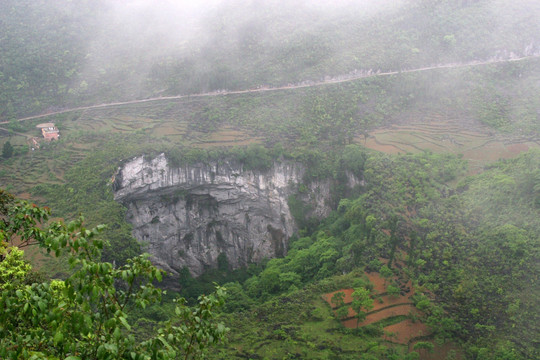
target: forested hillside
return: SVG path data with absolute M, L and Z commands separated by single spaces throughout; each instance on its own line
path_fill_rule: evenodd
M 133 359 L 201 358 L 230 359 L 540 359 L 540 266 L 540 3 L 532 0 L 384 1 L 146 1 L 5 0 L 0 5 L 0 305 L 0 358 Z M 240 222 L 257 228 L 280 250 L 265 260 L 238 268 L 227 254 L 226 228 L 239 251 L 252 251 L 234 231 Z M 134 196 L 151 198 L 146 225 L 133 222 L 133 213 L 115 197 L 123 167 L 139 158 L 143 165 L 129 176 L 141 184 Z M 200 249 L 205 272 L 196 279 L 188 265 L 173 276 L 157 271 L 149 261 L 167 266 L 184 255 L 184 245 Z M 252 209 L 262 219 L 269 214 L 254 206 L 264 190 L 271 195 L 266 202 L 280 210 L 271 225 L 253 225 Z M 155 258 L 162 228 L 176 228 L 171 218 L 179 223 L 168 258 Z M 51 122 L 59 129 L 60 139 L 47 142 L 36 125 Z M 181 218 L 180 212 L 209 217 L 204 226 Z M 222 202 L 228 202 L 227 215 L 239 222 L 227 223 L 216 215 Z M 215 247 L 194 240 L 212 234 Z M 171 208 L 168 220 L 156 215 L 165 207 Z M 235 164 L 226 183 L 219 174 Z M 249 193 L 246 202 L 234 197 L 239 190 Z M 275 223 L 290 224 L 291 235 Z M 268 170 L 276 181 L 267 183 Z M 144 232 L 149 223 L 156 232 Z
M 131 2 L 117 4 L 101 0 L 72 2 L 56 1 L 7 1 L 2 4 L 1 25 L 2 38 L 1 47 L 1 118 L 6 120 L 73 106 L 149 97 L 207 92 L 222 89 L 244 89 L 262 86 L 278 86 L 371 70 L 394 71 L 444 64 L 451 64 L 534 55 L 540 51 L 539 26 L 540 6 L 532 1 L 385 1 L 376 3 L 345 1 L 330 5 L 298 0 L 285 3 L 278 1 L 266 1 L 262 3 L 209 1 L 204 5 L 180 4 L 170 1 L 159 3 Z
M 390 278 L 394 275 L 410 277 L 417 288 L 414 303 L 424 314 L 417 320 L 429 324 L 432 331 L 431 340 L 464 342 L 462 355 L 477 359 L 532 358 L 538 357 L 537 327 L 538 319 L 538 207 L 527 193 L 521 192 L 522 186 L 538 185 L 538 180 L 529 171 L 529 166 L 538 169 L 539 153 L 531 152 L 511 161 L 497 164 L 479 176 L 467 178 L 467 185 L 459 186 L 457 193 L 443 183 L 459 175 L 462 164 L 458 159 L 432 155 L 406 156 L 390 159 L 373 154 L 367 156 L 362 169 L 369 185 L 358 198 L 342 200 L 336 212 L 307 237 L 302 237 L 292 243 L 290 253 L 283 259 L 271 260 L 260 274 L 248 279 L 239 290 L 237 284 L 227 284 L 235 296 L 227 305 L 242 307 L 252 299 L 269 298 L 273 292 L 282 296 L 261 306 L 256 306 L 240 320 L 230 317 L 230 326 L 238 326 L 243 332 L 233 338 L 230 350 L 252 356 L 265 354 L 257 349 L 271 349 L 281 356 L 295 351 L 303 357 L 324 358 L 321 353 L 314 354 L 313 344 L 318 344 L 326 337 L 318 332 L 330 314 L 320 303 L 321 294 L 365 284 L 355 269 L 385 273 L 390 267 Z M 365 337 L 382 334 L 381 327 L 389 324 L 382 322 L 380 326 L 367 327 L 357 334 L 361 339 L 352 340 L 335 324 L 329 333 L 329 341 L 318 348 L 328 355 L 337 351 L 342 358 L 406 358 L 395 348 L 381 349 L 368 344 Z M 517 186 L 511 191 L 500 191 L 502 173 L 506 173 L 507 186 Z M 278 345 L 279 340 L 287 340 L 285 346 Z M 305 321 L 318 330 L 303 326 Z M 346 341 L 355 341 L 355 346 L 346 345 Z M 505 206 L 503 211 L 494 210 L 498 206 Z M 276 329 L 283 329 L 282 335 L 278 336 Z M 258 336 L 251 336 L 255 326 Z M 262 315 L 267 322 L 258 323 Z M 493 218 L 495 214 L 506 219 Z M 345 276 L 329 275 L 349 273 Z

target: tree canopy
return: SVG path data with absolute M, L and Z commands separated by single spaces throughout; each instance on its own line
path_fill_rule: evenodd
M 189 307 L 182 298 L 176 300 L 175 315 L 172 319 L 161 324 L 152 337 L 139 342 L 135 339 L 130 322 L 129 313 L 133 308 L 142 308 L 160 301 L 163 292 L 152 283 L 161 280 L 163 272 L 153 266 L 145 254 L 128 260 L 125 265 L 118 267 L 111 263 L 101 261 L 101 250 L 106 242 L 99 237 L 103 224 L 90 230 L 86 228 L 82 217 L 66 224 L 61 221 L 47 222 L 51 211 L 17 199 L 0 189 L 0 306 L 3 310 L 0 314 L 0 359 L 154 359 L 201 358 L 209 346 L 222 341 L 228 329 L 215 319 L 216 311 L 224 302 L 225 289 L 218 286 L 214 294 L 199 296 L 197 306 Z M 65 280 L 33 281 L 31 267 L 23 258 L 23 252 L 15 244 L 24 245 L 36 244 L 59 257 L 67 258 L 72 272 Z
M 11 157 L 13 154 L 13 147 L 9 140 L 5 142 L 2 149 L 2 157 L 6 158 L 6 159 Z

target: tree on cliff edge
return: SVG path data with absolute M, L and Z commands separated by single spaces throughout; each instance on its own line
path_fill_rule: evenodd
M 0 309 L 0 359 L 64 359 L 68 360 L 87 359 L 195 359 L 203 357 L 206 349 L 211 345 L 222 341 L 228 329 L 215 320 L 216 310 L 223 304 L 224 289 L 218 287 L 213 295 L 199 297 L 197 306 L 187 307 L 184 299 L 178 299 L 175 311 L 175 319 L 167 322 L 150 338 L 142 342 L 137 342 L 132 332 L 127 310 L 131 306 L 145 307 L 161 300 L 161 291 L 153 286 L 153 280 L 161 280 L 162 272 L 154 267 L 145 255 L 131 259 L 122 267 L 116 268 L 110 263 L 100 261 L 104 241 L 98 237 L 103 225 L 90 230 L 84 227 L 82 217 L 67 224 L 60 222 L 47 222 L 50 210 L 17 199 L 0 189 Z M 65 281 L 33 282 L 30 273 L 31 267 L 22 257 L 22 251 L 12 245 L 16 242 L 30 244 L 35 243 L 58 256 L 66 256 L 73 271 Z

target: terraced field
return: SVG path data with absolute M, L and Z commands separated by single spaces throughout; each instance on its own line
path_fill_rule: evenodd
M 196 146 L 201 147 L 230 146 L 243 146 L 257 143 L 261 143 L 263 139 L 259 137 L 254 137 L 242 131 L 229 127 L 225 127 L 214 132 L 208 134 L 199 138 L 197 143 L 193 144 Z
M 254 136 L 235 127 L 220 125 L 211 130 L 202 131 L 198 128 L 191 102 L 180 104 L 167 103 L 161 109 L 156 109 L 156 104 L 134 104 L 122 108 L 112 107 L 82 110 L 72 118 L 57 118 L 53 116 L 49 120 L 56 123 L 60 130 L 61 137 L 59 142 L 49 143 L 43 140 L 33 124 L 28 124 L 27 131 L 14 133 L 7 130 L 0 134 L 0 146 L 9 139 L 15 149 L 24 149 L 23 146 L 27 145 L 28 154 L 24 156 L 16 156 L 6 161 L 2 161 L 2 168 L 0 172 L 0 184 L 9 184 L 12 193 L 21 194 L 28 191 L 38 184 L 61 184 L 65 182 L 64 172 L 99 147 L 100 138 L 113 134 L 129 135 L 134 134 L 143 135 L 162 144 L 181 145 L 200 148 L 242 146 L 262 142 L 262 138 Z M 42 145 L 33 151 L 29 150 L 33 147 L 32 137 Z M 32 120 L 37 123 L 42 120 Z
M 412 302 L 411 298 L 415 293 L 412 283 L 402 276 L 385 279 L 377 272 L 364 273 L 364 280 L 368 282 L 367 288 L 371 289 L 371 296 L 373 300 L 373 308 L 366 315 L 365 320 L 357 322 L 356 313 L 351 307 L 354 289 L 350 288 L 344 289 L 321 295 L 323 299 L 327 302 L 337 317 L 337 307 L 331 300 L 336 293 L 340 292 L 344 294 L 343 301 L 348 311 L 347 315 L 340 319 L 343 326 L 351 329 L 360 328 L 367 325 L 378 326 L 384 331 L 383 340 L 396 346 L 405 346 L 411 351 L 418 351 L 422 360 L 434 360 L 445 359 L 450 354 L 456 359 L 461 359 L 460 353 L 455 351 L 455 347 L 451 344 L 438 344 L 430 339 L 431 329 L 421 321 L 423 313 L 416 308 Z M 415 344 L 421 341 L 430 341 L 434 347 L 434 352 L 422 349 L 414 349 Z M 397 284 L 400 289 L 400 295 L 388 295 L 387 286 L 392 282 Z M 395 263 L 400 268 L 399 260 Z M 385 258 L 383 263 L 388 262 Z
M 394 125 L 376 130 L 370 133 L 367 139 L 359 137 L 355 140 L 369 148 L 390 154 L 411 153 L 426 151 L 445 153 L 461 154 L 465 159 L 469 160 L 471 172 L 477 172 L 486 164 L 500 159 L 514 157 L 521 152 L 540 147 L 540 139 L 528 137 L 524 135 L 511 138 L 505 138 L 496 134 L 489 127 L 474 125 L 466 125 L 456 119 L 447 119 L 442 115 L 433 114 L 425 116 L 417 122 L 413 122 L 402 125 Z
M 401 344 L 406 344 L 411 340 L 420 336 L 428 335 L 430 332 L 426 326 L 418 322 L 419 326 L 407 326 L 412 320 L 422 316 L 421 312 L 417 310 L 410 299 L 414 292 L 410 282 L 406 282 L 395 277 L 392 279 L 384 279 L 376 272 L 364 274 L 369 282 L 372 289 L 373 307 L 366 315 L 365 319 L 361 322 L 357 322 L 356 313 L 350 306 L 353 300 L 352 294 L 354 289 L 344 289 L 323 295 L 323 299 L 328 302 L 335 311 L 337 310 L 331 300 L 336 293 L 341 292 L 345 295 L 343 301 L 348 308 L 348 315 L 340 320 L 346 328 L 355 328 L 373 324 L 384 324 L 384 330 L 395 335 L 385 337 L 386 340 Z M 391 280 L 398 283 L 401 291 L 399 295 L 389 295 L 387 291 L 387 286 Z
M 402 344 L 407 344 L 413 339 L 423 334 L 428 335 L 430 332 L 428 326 L 418 321 L 414 322 L 410 319 L 407 319 L 396 324 L 391 325 L 384 327 L 385 333 L 384 337 L 387 341 L 396 342 Z
M 14 192 L 18 193 L 26 191 L 34 186 L 42 183 L 59 184 L 64 183 L 64 172 L 76 163 L 86 156 L 86 151 L 75 144 L 69 144 L 59 151 L 53 146 L 47 147 L 32 151 L 29 156 L 21 157 L 15 157 L 3 163 L 3 167 L 0 179 L 3 179 L 14 187 Z

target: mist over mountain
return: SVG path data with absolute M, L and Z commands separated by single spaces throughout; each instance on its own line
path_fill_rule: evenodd
M 8 119 L 69 106 L 160 96 L 207 92 L 222 89 L 244 89 L 260 86 L 276 86 L 350 73 L 356 70 L 397 70 L 491 58 L 529 55 L 540 49 L 539 26 L 540 7 L 536 1 L 462 1 L 452 2 L 422 1 L 288 1 L 207 1 L 201 2 L 179 1 L 5 1 L 2 5 L 2 35 L 0 65 L 2 77 L 2 119 Z
M 0 354 L 0 358 L 176 358 L 201 338 L 199 358 L 238 359 L 526 360 L 540 358 L 540 2 L 536 0 L 205 0 L 2 0 L 0 6 L 0 310 Z M 144 288 L 121 306 L 117 295 L 130 290 L 128 268 L 134 262 L 144 265 L 150 282 L 161 277 L 153 266 L 167 272 L 159 284 L 168 294 Z M 200 295 L 213 293 L 216 283 L 228 289 L 222 311 L 207 308 L 204 316 L 175 310 L 172 299 L 177 295 L 196 306 Z M 168 337 L 155 330 L 169 320 L 174 324 L 197 324 L 208 314 L 218 316 L 202 323 L 208 333 L 184 328 Z M 33 218 L 51 208 L 52 230 L 43 234 Z M 40 245 L 14 251 L 22 236 Z M 84 230 L 99 224 L 106 224 L 97 239 Z M 206 348 L 228 331 L 228 343 Z M 91 258 L 86 268 L 68 255 Z M 93 250 L 81 255 L 80 236 Z M 78 219 L 83 213 L 86 221 L 65 227 L 63 223 Z M 16 230 L 22 222 L 31 230 Z

